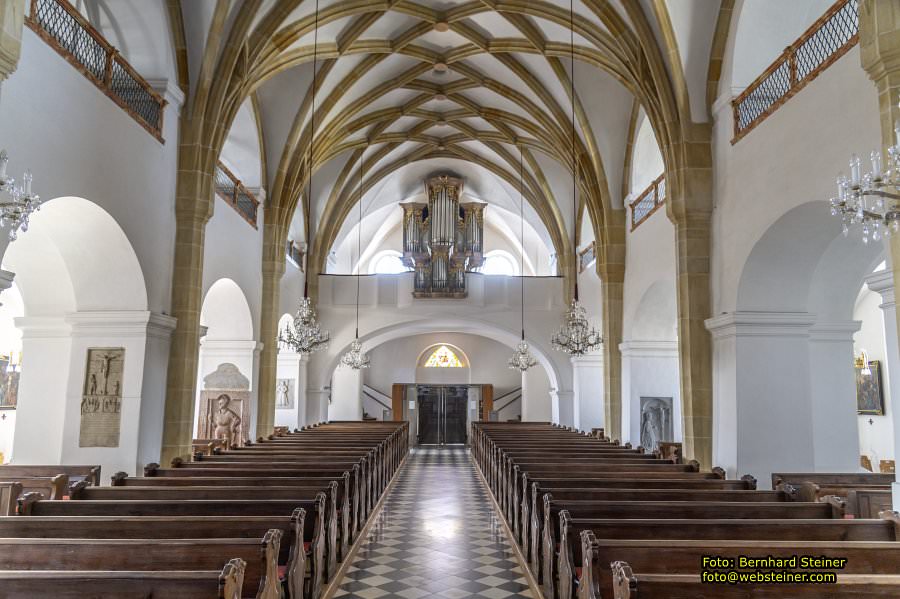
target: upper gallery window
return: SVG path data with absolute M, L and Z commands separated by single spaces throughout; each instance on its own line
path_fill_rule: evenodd
M 515 260 L 511 254 L 502 250 L 494 250 L 489 252 L 485 255 L 484 264 L 480 270 L 483 274 L 487 275 L 518 276 L 518 267 Z
M 374 256 L 370 263 L 370 274 L 395 274 L 407 272 L 409 269 L 402 263 L 402 253 L 391 250 L 386 250 Z

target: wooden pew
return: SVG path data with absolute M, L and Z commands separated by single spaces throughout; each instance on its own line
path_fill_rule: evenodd
M 558 599 L 573 599 L 576 586 L 576 564 L 581 564 L 581 583 L 600 591 L 600 596 L 607 597 L 613 594 L 612 573 L 604 567 L 590 568 L 590 580 L 585 575 L 582 555 L 589 556 L 592 564 L 607 564 L 617 561 L 626 561 L 641 572 L 651 574 L 693 574 L 699 577 L 703 557 L 712 556 L 736 559 L 740 556 L 753 557 L 789 557 L 795 555 L 847 559 L 841 568 L 822 567 L 823 571 L 839 571 L 849 574 L 872 574 L 881 571 L 900 572 L 900 544 L 893 541 L 886 542 L 778 540 L 757 537 L 730 540 L 708 539 L 598 539 L 594 530 L 582 530 L 579 538 L 562 540 L 557 570 L 559 574 L 557 593 Z
M 709 598 L 734 599 L 820 599 L 824 597 L 840 597 L 844 599 L 879 599 L 896 598 L 900 593 L 900 575 L 838 575 L 838 582 L 834 585 L 800 584 L 756 584 L 736 585 L 703 583 L 696 574 L 666 575 L 635 573 L 627 563 L 617 562 L 611 565 L 614 584 L 613 599 L 705 599 Z M 600 595 L 587 592 L 578 599 L 599 599 Z
M 17 480 L 21 477 L 30 478 L 51 478 L 59 474 L 67 475 L 70 483 L 85 480 L 92 486 L 100 486 L 101 466 L 77 465 L 25 465 L 3 464 L 0 468 L 0 480 Z
M 349 508 L 346 494 L 339 491 L 340 487 L 335 480 L 326 483 L 296 484 L 288 486 L 266 486 L 262 488 L 254 486 L 209 486 L 193 485 L 171 486 L 123 486 L 73 489 L 71 500 L 160 500 L 171 501 L 233 499 L 248 500 L 261 498 L 283 500 L 314 498 L 318 492 L 325 492 L 327 509 L 326 518 L 326 529 L 330 535 L 333 529 L 338 535 L 334 542 L 338 550 L 336 559 L 342 562 L 348 552 L 350 545 Z M 182 479 L 187 481 L 196 482 L 196 479 Z
M 333 542 L 335 537 L 326 532 L 325 520 L 327 513 L 325 493 L 319 492 L 314 500 L 270 500 L 266 499 L 246 500 L 195 500 L 176 502 L 160 500 L 136 500 L 100 501 L 96 500 L 64 501 L 42 500 L 33 494 L 27 494 L 18 500 L 18 512 L 20 516 L 214 516 L 276 516 L 287 517 L 295 513 L 296 508 L 303 508 L 315 524 L 308 557 L 311 569 L 311 586 L 315 590 L 313 596 L 318 597 L 324 585 L 336 573 L 336 547 Z
M 576 518 L 660 519 L 665 518 L 688 519 L 716 518 L 721 519 L 824 519 L 834 516 L 830 505 L 821 503 L 777 502 L 714 502 L 692 501 L 677 502 L 659 501 L 633 501 L 613 502 L 570 501 L 556 502 L 549 493 L 543 496 L 544 507 L 542 519 L 532 518 L 532 547 L 541 547 L 540 552 L 532 551 L 532 571 L 540 574 L 541 581 L 548 593 L 553 593 L 556 579 L 557 549 L 560 545 L 561 521 L 559 512 L 564 512 Z
M 87 597 L 102 597 L 106 599 L 133 599 L 151 597 L 176 597 L 180 599 L 242 599 L 245 563 L 236 558 L 229 561 L 221 571 L 212 570 L 208 571 L 49 571 L 45 570 L 15 571 L 0 571 L 0 599 L 11 599 L 41 597 L 52 597 L 56 599 L 83 599 Z
M 852 487 L 862 485 L 889 485 L 894 482 L 895 478 L 893 474 L 879 473 L 872 473 L 773 473 L 771 477 L 773 489 L 781 484 L 788 484 L 798 488 L 804 483 L 814 483 L 821 486 L 832 485 L 839 485 L 845 487 Z
M 0 516 L 14 515 L 16 511 L 17 500 L 22 494 L 22 487 L 21 483 L 15 482 L 0 482 Z
M 82 539 L 36 538 L 21 539 L 0 538 L 0 555 L 5 556 L 0 563 L 1 570 L 26 571 L 30 570 L 121 571 L 161 571 L 194 570 L 209 571 L 221 563 L 223 555 L 237 557 L 246 563 L 243 580 L 244 595 L 264 599 L 279 599 L 283 597 L 277 562 L 282 530 L 272 529 L 261 539 Z
M 304 538 L 311 541 L 322 526 L 314 517 L 306 518 L 306 511 L 299 507 L 289 518 L 269 516 L 153 516 L 129 517 L 103 516 L 60 516 L 0 517 L 0 538 L 64 538 L 109 539 L 125 538 L 150 539 L 261 538 L 269 529 L 277 529 L 283 532 L 278 563 L 283 569 L 291 597 L 310 597 L 308 593 L 304 594 L 304 578 L 307 562 Z M 316 584 L 311 578 L 306 586 L 311 587 Z M 313 565 L 310 572 L 315 572 L 318 568 Z

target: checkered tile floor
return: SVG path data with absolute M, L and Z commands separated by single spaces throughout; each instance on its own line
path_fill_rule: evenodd
M 401 598 L 405 599 L 522 598 L 534 599 L 485 491 L 464 449 L 419 449 L 411 453 L 367 538 L 356 555 L 334 597 L 346 599 Z

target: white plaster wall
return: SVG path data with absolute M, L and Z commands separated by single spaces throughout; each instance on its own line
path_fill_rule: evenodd
M 680 377 L 676 341 L 629 341 L 620 345 L 622 356 L 622 400 L 624 405 L 623 414 L 623 442 L 631 442 L 634 446 L 641 445 L 640 436 L 641 412 L 640 397 L 671 397 L 673 401 L 673 441 L 681 441 L 683 428 L 680 395 Z
M 552 417 L 552 406 L 550 396 L 550 383 L 545 368 L 535 366 L 522 374 L 521 381 L 523 397 L 522 402 L 522 421 L 549 422 Z
M 358 421 L 362 420 L 362 393 L 363 375 L 362 371 L 342 366 L 336 369 L 332 376 L 331 389 L 331 402 L 328 407 L 328 420 L 343 420 Z
M 16 417 L 16 409 L 0 410 L 0 453 L 4 454 L 0 463 L 6 463 L 10 462 L 13 456 L 14 436 Z
M 10 154 L 10 173 L 18 178 L 26 167 L 34 172 L 34 190 L 46 199 L 71 195 L 86 198 L 103 207 L 119 224 L 133 246 L 145 278 L 150 311 L 165 313 L 169 307 L 175 228 L 174 199 L 178 134 L 178 99 L 169 93 L 164 123 L 165 145 L 159 142 L 26 27 L 23 31 L 22 55 L 16 72 L 4 83 L 0 111 L 0 136 Z M 5 247 L 6 237 L 2 234 L 0 247 Z
M 866 351 L 870 360 L 876 360 L 881 363 L 882 375 L 882 388 L 884 396 L 884 415 L 860 415 L 856 416 L 860 442 L 859 446 L 861 454 L 869 455 L 876 469 L 881 459 L 895 459 L 894 448 L 894 433 L 891 413 L 893 409 L 885 341 L 885 334 L 883 313 L 880 307 L 882 300 L 880 295 L 864 287 L 861 291 L 854 310 L 853 319 L 861 322 L 860 330 L 854 336 L 854 355 L 858 356 L 862 350 Z

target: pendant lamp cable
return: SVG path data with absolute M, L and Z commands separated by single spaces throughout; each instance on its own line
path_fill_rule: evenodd
M 577 181 L 578 165 L 576 155 L 576 134 L 575 111 L 575 70 L 574 47 L 574 1 L 570 0 L 570 88 L 571 110 L 571 150 L 573 181 L 573 209 L 572 232 L 573 254 L 572 260 L 574 261 L 577 254 L 576 240 L 577 236 L 576 224 L 577 218 Z M 577 273 L 576 271 L 574 285 L 574 300 L 578 302 L 578 286 Z
M 523 148 L 520 141 L 519 151 L 520 149 L 520 180 L 519 184 L 520 196 L 520 238 L 521 242 L 520 265 L 521 297 L 521 340 L 525 341 L 525 320 L 524 316 L 525 310 L 525 297 L 524 290 L 525 280 L 524 265 L 525 249 L 524 226 L 524 169 Z
M 310 236 L 311 228 L 310 223 L 313 211 L 312 202 L 312 171 L 313 145 L 315 138 L 315 118 L 317 83 L 317 49 L 319 18 L 319 0 L 316 0 L 314 20 L 314 38 L 313 61 L 312 91 L 310 119 L 310 141 L 308 146 L 307 165 L 307 185 L 306 196 L 307 202 L 306 227 L 306 275 L 304 279 L 304 298 L 308 298 L 308 280 L 310 275 L 309 254 L 312 246 Z
M 363 212 L 363 162 L 364 150 L 360 151 L 359 163 L 358 196 L 359 209 L 358 214 L 357 255 L 356 297 L 356 331 L 355 338 L 359 339 L 359 321 L 360 287 L 360 280 L 361 274 L 360 270 L 361 264 L 361 227 Z

